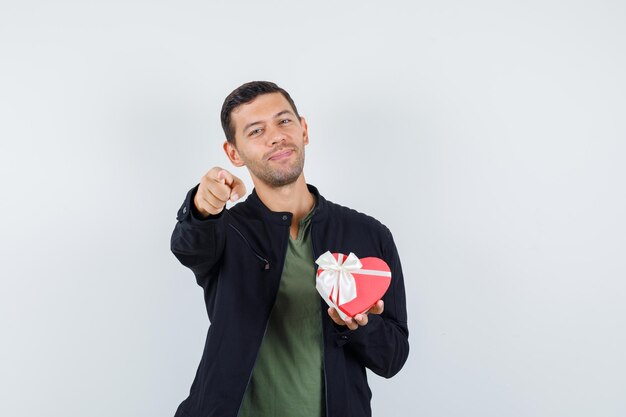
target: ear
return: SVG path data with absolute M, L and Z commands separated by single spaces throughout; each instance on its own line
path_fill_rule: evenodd
M 306 146 L 309 142 L 308 131 L 308 126 L 304 117 L 301 116 L 300 119 L 300 123 L 303 129 L 303 137 L 304 143 Z
M 241 167 L 245 165 L 244 163 L 241 159 L 238 151 L 235 146 L 230 141 L 226 140 L 223 145 L 223 148 L 227 156 L 233 165 L 237 167 Z

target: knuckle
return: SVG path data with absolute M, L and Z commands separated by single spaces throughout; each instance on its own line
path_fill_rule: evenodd
M 202 178 L 202 180 L 207 181 L 208 181 L 214 178 L 218 172 L 216 168 L 214 167 L 215 168 L 211 168 Z

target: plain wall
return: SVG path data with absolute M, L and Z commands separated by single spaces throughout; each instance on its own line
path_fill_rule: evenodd
M 626 416 L 626 302 L 626 186 L 626 24 L 626 4 L 622 1 L 456 1 L 325 2 L 129 1 L 2 2 L 0 6 L 0 272 L 0 415 L 67 417 L 168 417 L 187 395 L 200 358 L 208 324 L 200 286 L 169 251 L 169 240 L 183 196 L 214 164 L 228 168 L 252 185 L 246 170 L 231 167 L 223 152 L 219 110 L 227 93 L 250 80 L 272 80 L 290 91 L 308 124 L 311 142 L 306 149 L 305 177 L 329 199 L 377 217 L 393 231 L 405 275 L 409 315 L 411 354 L 401 373 L 388 381 L 370 373 L 374 416 L 475 417 Z

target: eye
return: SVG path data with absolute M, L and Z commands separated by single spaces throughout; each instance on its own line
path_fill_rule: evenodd
M 261 131 L 262 133 L 262 129 L 260 128 L 259 128 L 252 130 L 249 134 L 249 136 L 252 136 L 260 134 Z
M 283 119 L 279 122 L 282 124 L 287 124 L 291 122 L 291 119 Z

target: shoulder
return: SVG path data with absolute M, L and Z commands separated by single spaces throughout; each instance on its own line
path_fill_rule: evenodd
M 249 227 L 258 228 L 258 225 L 263 222 L 263 217 L 261 211 L 255 205 L 250 202 L 248 197 L 248 199 L 238 202 L 230 207 L 228 210 L 227 222 L 232 224 L 237 227 L 242 227 L 245 229 Z
M 336 219 L 345 224 L 348 224 L 355 227 L 360 227 L 368 229 L 371 231 L 376 232 L 382 236 L 386 237 L 390 235 L 390 231 L 387 226 L 377 219 L 370 215 L 352 208 L 327 200 L 328 216 L 332 219 Z
M 250 203 L 249 198 L 245 199 L 246 200 L 239 201 L 234 204 L 228 209 L 230 213 L 240 216 L 255 216 L 257 215 L 253 207 Z

